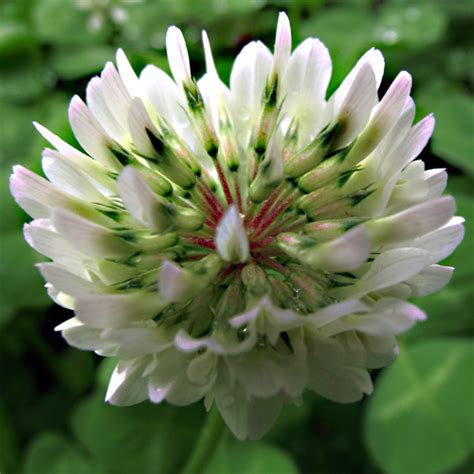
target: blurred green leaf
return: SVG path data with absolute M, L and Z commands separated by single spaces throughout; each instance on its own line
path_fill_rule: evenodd
M 474 432 L 472 413 L 472 380 L 470 376 L 474 361 L 474 346 L 469 340 L 452 338 L 421 342 L 411 347 L 402 348 L 400 356 L 390 367 L 386 369 L 377 382 L 374 394 L 370 400 L 366 414 L 365 435 L 371 453 L 385 472 L 405 474 L 409 473 L 426 474 L 449 471 L 464 461 L 473 448 Z
M 280 414 L 272 429 L 268 434 L 268 438 L 272 440 L 280 440 L 285 438 L 290 431 L 295 430 L 307 423 L 311 415 L 311 405 L 307 401 L 299 406 L 292 404 L 284 405 Z
M 51 65 L 52 69 L 57 75 L 63 79 L 70 80 L 81 78 L 101 71 L 107 61 L 113 61 L 115 57 L 115 49 L 105 46 L 97 46 L 92 48 L 64 48 L 60 49 L 53 54 L 51 60 Z
M 5 405 L 4 400 L 0 398 L 0 446 L 3 446 L 0 450 L 0 472 L 7 472 L 5 473 L 13 472 L 17 464 L 18 452 L 17 439 L 18 433 L 16 433 L 12 421 L 9 411 Z
M 39 97 L 44 90 L 46 83 L 46 79 L 45 72 L 38 58 L 30 55 L 19 55 L 12 61 L 3 61 L 0 65 L 0 101 L 12 101 L 22 103 L 29 102 Z
M 266 473 L 277 474 L 298 474 L 298 470 L 294 462 L 289 455 L 282 450 L 265 442 L 251 443 L 244 443 L 236 441 L 234 439 L 221 442 L 218 449 L 205 472 L 205 474 L 262 474 Z
M 55 474 L 98 474 L 103 472 L 91 463 L 83 454 L 80 450 L 69 441 L 61 434 L 57 432 L 44 432 L 34 439 L 26 453 L 22 474 L 38 474 L 42 473 Z
M 0 165 L 9 167 L 16 163 L 20 163 L 25 164 L 24 158 L 32 142 L 36 132 L 32 124 L 32 122 L 38 114 L 38 108 L 34 106 L 15 106 L 4 102 L 0 102 Z
M 419 4 L 427 6 L 434 6 L 442 9 L 447 12 L 451 14 L 456 14 L 460 15 L 465 14 L 472 14 L 472 9 L 473 5 L 472 0 L 456 0 L 452 1 L 442 0 L 417 0 L 416 4 Z M 401 6 L 412 5 L 414 4 L 413 0 L 389 0 L 397 7 Z
M 413 3 L 413 2 L 406 6 L 396 5 L 387 2 L 380 11 L 376 26 L 374 30 L 374 38 L 376 41 L 389 46 L 393 45 L 402 46 L 412 49 L 420 49 L 437 41 L 443 34 L 447 25 L 447 19 L 442 9 L 438 8 L 434 3 L 424 4 L 419 2 Z
M 95 367 L 93 354 L 91 352 L 79 351 L 74 348 L 68 348 L 61 356 L 58 360 L 58 369 L 61 373 L 61 379 L 63 384 L 66 385 L 71 395 L 76 396 L 87 391 L 92 386 L 94 378 L 94 371 Z
M 447 62 L 447 66 L 450 77 L 463 81 L 467 80 L 473 82 L 474 82 L 474 51 L 471 49 L 457 48 L 455 49 L 451 49 L 448 54 L 445 55 Z
M 131 407 L 115 407 L 106 403 L 101 395 L 83 401 L 75 411 L 72 418 L 73 431 L 98 465 L 108 472 L 136 472 L 142 474 L 153 474 L 157 472 L 161 474 L 175 474 L 188 456 L 203 420 L 204 410 L 202 406 L 174 407 L 165 404 L 154 405 L 147 402 Z
M 66 45 L 67 44 L 79 44 L 81 45 L 105 42 L 110 34 L 110 26 L 105 25 L 97 31 L 91 31 L 87 24 L 88 17 L 88 13 L 77 8 L 73 0 L 38 0 L 33 11 L 33 19 L 37 32 L 38 36 L 43 42 Z
M 38 272 L 33 266 L 36 262 L 38 257 L 35 253 L 24 240 L 21 230 L 15 230 L 3 233 L 0 237 L 0 280 L 2 283 L 0 290 L 0 325 L 5 323 L 12 313 L 17 308 L 32 308 L 46 306 L 50 301 L 48 296 L 44 287 L 44 282 Z
M 197 13 L 203 13 L 202 9 L 207 7 L 207 11 L 213 7 L 213 13 L 217 15 L 226 14 L 236 14 L 255 10 L 261 6 L 263 2 L 260 0 L 223 0 L 217 3 L 212 0 L 204 0 L 200 2 L 196 2 L 195 0 L 189 0 L 182 2 L 184 7 L 190 9 Z
M 30 50 L 35 43 L 35 38 L 32 31 L 26 24 L 18 22 L 8 21 L 0 21 L 0 56 L 3 60 L 6 57 L 11 57 L 26 50 Z
M 432 141 L 432 149 L 435 154 L 441 157 L 451 164 L 474 176 L 474 98 L 461 90 L 456 90 L 442 82 L 432 83 L 429 87 L 424 87 L 416 97 L 416 101 L 426 109 L 435 113 L 436 126 Z

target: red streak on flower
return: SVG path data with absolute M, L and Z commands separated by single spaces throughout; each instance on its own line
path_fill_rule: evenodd
M 184 237 L 191 242 L 196 245 L 214 250 L 215 250 L 215 247 L 214 240 L 200 237 L 193 235 L 185 235 Z
M 253 229 L 258 226 L 272 205 L 276 202 L 279 193 L 280 191 L 278 186 L 264 202 L 261 208 L 257 214 L 252 220 L 249 224 L 248 228 Z
M 273 269 L 281 273 L 286 275 L 289 274 L 289 270 L 284 266 L 274 259 L 260 253 L 255 253 L 254 256 L 257 261 L 261 264 Z
M 231 193 L 230 188 L 224 173 L 221 166 L 217 161 L 216 163 L 216 167 L 218 174 L 220 180 L 223 187 L 224 193 L 228 204 L 231 205 L 233 204 L 233 199 Z
M 294 202 L 291 198 L 284 201 L 278 205 L 272 208 L 265 218 L 261 221 L 255 229 L 253 236 L 254 239 L 260 237 L 268 226 L 276 220 L 281 214 L 287 210 L 289 206 Z
M 238 181 L 238 177 L 236 174 L 234 177 L 234 186 L 237 202 L 238 208 L 240 213 L 243 213 L 242 200 L 241 194 Z
M 202 194 L 204 198 L 207 205 L 207 208 L 211 215 L 211 217 L 215 224 L 219 221 L 224 211 L 221 205 L 213 193 L 205 186 L 201 184 L 199 187 L 199 190 Z
M 271 236 L 255 241 L 251 241 L 249 245 L 250 247 L 250 249 L 256 249 L 262 247 L 264 247 L 270 244 L 274 241 L 274 237 L 272 236 Z

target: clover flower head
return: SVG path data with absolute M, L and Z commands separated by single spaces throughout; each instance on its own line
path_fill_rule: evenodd
M 462 219 L 456 216 L 453 198 L 442 195 L 448 177 L 443 169 L 426 170 L 423 162 L 416 159 L 432 134 L 435 119 L 430 115 L 413 126 L 415 107 L 410 95 L 411 76 L 402 71 L 380 99 L 377 92 L 385 69 L 382 54 L 374 48 L 365 53 L 330 98 L 326 98 L 332 63 L 325 45 L 309 37 L 292 52 L 289 19 L 281 12 L 278 23 L 274 53 L 259 41 L 246 45 L 234 62 L 228 87 L 218 76 L 207 35 L 203 33 L 206 74 L 195 81 L 184 38 L 178 27 L 169 28 L 166 42 L 172 78 L 151 64 L 137 77 L 121 49 L 115 65 L 110 63 L 87 86 L 86 103 L 75 95 L 68 110 L 72 130 L 84 151 L 77 150 L 37 123 L 36 128 L 53 145 L 42 152 L 45 179 L 17 165 L 11 178 L 11 190 L 18 204 L 35 219 L 24 227 L 27 243 L 52 261 L 38 265 L 52 299 L 76 314 L 57 328 L 72 346 L 119 359 L 106 395 L 110 404 L 129 405 L 148 400 L 185 406 L 203 398 L 208 410 L 214 403 L 237 438 L 259 438 L 270 428 L 284 403 L 298 402 L 306 388 L 337 402 L 352 402 L 373 391 L 368 369 L 386 366 L 397 354 L 396 336 L 426 316 L 406 298 L 434 293 L 448 282 L 454 269 L 436 264 L 452 252 L 463 237 Z

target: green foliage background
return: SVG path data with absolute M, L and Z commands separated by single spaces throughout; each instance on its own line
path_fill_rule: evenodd
M 325 0 L 146 0 L 125 6 L 127 22 L 114 25 L 104 8 L 105 22 L 97 32 L 88 28 L 91 12 L 79 10 L 73 0 L 1 0 L 0 5 L 0 367 L 0 473 L 35 474 L 176 473 L 189 454 L 205 414 L 201 405 L 182 408 L 144 404 L 129 408 L 114 408 L 102 402 L 112 362 L 68 347 L 52 328 L 69 316 L 65 310 L 51 305 L 34 264 L 40 259 L 23 240 L 21 226 L 27 219 L 9 196 L 7 181 L 13 164 L 20 163 L 40 173 L 40 153 L 45 144 L 30 124 L 35 119 L 75 144 L 67 122 L 67 102 L 74 93 L 83 94 L 87 80 L 113 58 L 117 46 L 123 47 L 137 71 L 150 62 L 167 69 L 163 37 L 170 23 L 184 28 L 196 77 L 204 71 L 199 31 L 208 30 L 221 74 L 228 79 L 234 56 L 248 40 L 258 38 L 272 46 L 278 10 L 285 9 L 291 18 L 295 45 L 306 36 L 320 37 L 330 49 L 334 65 L 331 92 L 365 50 L 374 45 L 381 49 L 386 59 L 385 89 L 400 69 L 407 69 L 413 76 L 418 119 L 433 110 L 437 121 L 436 133 L 423 156 L 428 168 L 447 167 L 450 173 L 449 192 L 457 198 L 459 214 L 467 218 L 466 239 L 446 263 L 457 268 L 451 284 L 439 294 L 416 301 L 430 317 L 402 338 L 401 357 L 382 373 L 375 373 L 375 395 L 357 404 L 339 405 L 308 394 L 301 407 L 288 407 L 265 440 L 254 443 L 237 443 L 229 434 L 217 448 L 207 474 L 379 473 L 424 474 L 443 472 L 464 473 L 473 472 L 474 410 L 473 354 L 472 335 L 473 281 L 474 85 L 474 2 L 467 0 Z

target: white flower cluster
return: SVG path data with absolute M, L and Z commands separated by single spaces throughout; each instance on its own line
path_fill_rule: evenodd
M 448 178 L 444 169 L 425 170 L 423 161 L 415 160 L 431 136 L 435 120 L 430 115 L 413 126 L 415 107 L 410 95 L 411 77 L 402 71 L 380 100 L 377 93 L 385 63 L 379 50 L 368 50 L 328 101 L 326 96 L 332 65 L 326 48 L 318 39 L 308 38 L 292 52 L 289 19 L 280 13 L 274 55 L 260 41 L 247 44 L 235 60 L 228 88 L 219 78 L 205 32 L 203 38 L 207 73 L 195 82 L 182 32 L 174 26 L 167 31 L 167 50 L 173 78 L 151 64 L 137 77 L 121 49 L 117 54 L 117 67 L 110 63 L 87 85 L 87 105 L 76 95 L 69 107 L 70 124 L 84 152 L 77 150 L 37 123 L 37 129 L 54 146 L 44 150 L 42 164 L 47 180 L 17 165 L 11 179 L 11 190 L 18 204 L 35 219 L 24 227 L 28 244 L 53 261 L 38 265 L 53 299 L 76 314 L 57 328 L 72 346 L 119 359 L 106 396 L 115 405 L 131 405 L 147 399 L 184 406 L 203 398 L 207 409 L 214 403 L 237 438 L 259 438 L 270 428 L 284 402 L 298 402 L 306 388 L 338 402 L 354 402 L 373 390 L 368 369 L 386 366 L 398 352 L 395 337 L 426 316 L 406 298 L 438 292 L 449 280 L 454 269 L 436 264 L 452 252 L 463 237 L 462 219 L 454 216 L 454 199 L 442 195 Z

